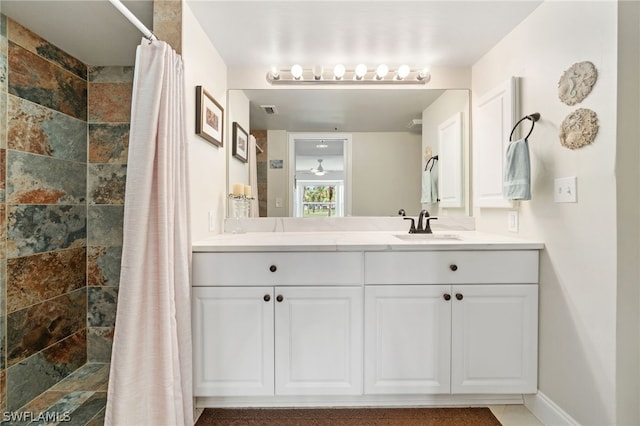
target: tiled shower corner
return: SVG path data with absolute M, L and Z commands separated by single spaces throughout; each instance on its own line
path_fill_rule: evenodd
M 122 241 L 122 228 L 133 67 L 95 67 L 87 66 L 14 21 L 0 14 L 0 413 L 72 412 L 69 424 L 102 424 L 114 328 Z M 22 419 L 1 424 L 30 424 Z

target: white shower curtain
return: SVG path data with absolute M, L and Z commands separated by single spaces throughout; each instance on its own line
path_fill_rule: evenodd
M 184 105 L 184 83 L 182 59 L 164 42 L 143 40 L 137 50 L 133 94 L 124 219 L 124 232 L 121 273 L 108 393 L 105 425 L 193 426 L 192 369 L 190 302 L 190 270 L 191 244 L 190 239 L 186 133 Z

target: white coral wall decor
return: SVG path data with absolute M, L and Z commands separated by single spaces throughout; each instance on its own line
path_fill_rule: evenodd
M 573 150 L 592 143 L 596 136 L 599 128 L 597 114 L 591 110 L 583 108 L 579 108 L 567 116 L 562 123 L 560 131 L 560 138 L 561 144 L 565 147 Z
M 558 95 L 561 101 L 566 104 L 571 106 L 581 102 L 588 96 L 596 82 L 597 78 L 597 71 L 593 63 L 587 61 L 573 64 L 569 69 L 565 70 L 558 83 Z

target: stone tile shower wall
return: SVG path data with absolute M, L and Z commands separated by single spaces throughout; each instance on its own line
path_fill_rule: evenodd
M 0 14 L 0 411 L 16 410 L 89 361 L 109 362 L 114 321 L 122 237 L 122 219 L 132 78 L 132 69 L 122 67 L 90 68 L 5 16 Z
M 130 109 L 133 78 L 133 67 L 89 67 L 89 123 L 88 208 L 88 361 L 93 362 L 110 362 L 113 335 L 122 248 L 122 231 L 130 114 Z

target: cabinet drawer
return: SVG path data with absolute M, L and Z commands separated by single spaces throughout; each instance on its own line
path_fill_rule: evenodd
M 363 266 L 362 253 L 356 252 L 302 252 L 296 253 L 264 252 L 262 253 L 193 253 L 193 286 L 206 286 L 229 285 L 239 286 L 272 285 L 363 285 Z
M 538 250 L 521 250 L 519 251 L 453 251 L 379 252 L 365 252 L 365 284 L 453 284 L 472 283 L 476 284 L 497 283 L 538 283 Z

